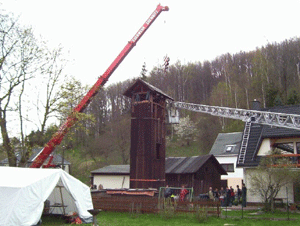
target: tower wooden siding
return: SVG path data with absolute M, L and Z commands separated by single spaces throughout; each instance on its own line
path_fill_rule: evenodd
M 166 99 L 172 99 L 158 90 L 158 89 L 139 79 L 123 94 L 126 96 L 131 98 L 131 103 L 132 107 L 131 112 L 131 138 L 130 161 L 130 188 L 158 188 L 165 185 L 165 117 Z

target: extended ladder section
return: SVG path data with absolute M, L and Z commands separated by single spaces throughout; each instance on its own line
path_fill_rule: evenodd
M 234 108 L 223 107 L 198 104 L 189 103 L 181 102 L 172 102 L 172 105 L 180 109 L 184 109 L 197 112 L 203 113 L 207 113 L 211 115 L 216 116 L 235 119 L 253 123 L 261 124 L 278 127 L 281 127 L 300 130 L 300 115 L 271 112 L 265 111 L 249 110 Z
M 246 152 L 249 138 L 250 134 L 251 122 L 246 122 L 243 135 L 241 146 L 238 159 L 238 164 L 243 164 L 245 160 Z
M 127 44 L 121 52 L 101 77 L 97 81 L 94 85 L 73 110 L 66 120 L 59 129 L 45 146 L 38 156 L 34 160 L 30 167 L 33 168 L 37 168 L 41 167 L 46 160 L 53 151 L 56 146 L 60 144 L 65 135 L 69 130 L 73 126 L 77 120 L 77 113 L 81 112 L 85 109 L 92 99 L 99 91 L 99 90 L 107 81 L 111 75 L 116 69 L 119 65 L 129 53 L 149 27 L 155 20 L 159 16 L 162 11 L 167 11 L 170 9 L 166 6 L 164 7 L 159 4 L 155 10 L 146 21 L 143 25 L 134 36 Z

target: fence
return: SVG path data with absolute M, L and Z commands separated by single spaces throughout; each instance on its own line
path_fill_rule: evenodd
M 104 192 L 92 192 L 92 197 L 95 210 L 96 209 L 100 209 L 104 211 L 112 211 L 136 213 L 159 213 L 163 211 L 169 211 L 173 213 L 178 213 L 182 212 L 193 213 L 197 212 L 201 208 L 207 215 L 227 218 L 259 218 L 261 217 L 283 219 L 287 220 L 295 218 L 295 214 L 299 213 L 300 209 L 300 205 L 298 205 L 287 203 L 288 197 L 281 199 L 274 199 L 275 207 L 275 213 L 270 213 L 266 212 L 262 203 L 247 203 L 247 207 L 242 207 L 241 204 L 224 207 L 221 207 L 220 202 L 215 202 L 208 200 L 201 200 L 185 201 L 181 202 L 179 201 L 165 202 L 170 199 L 159 198 L 157 193 L 153 196 L 141 195 L 108 195 Z
M 149 198 L 141 197 L 125 197 L 119 196 L 113 197 L 101 197 L 93 197 L 93 203 L 95 209 L 100 209 L 104 211 L 134 212 L 147 213 L 157 213 L 163 210 L 167 207 L 173 208 L 174 212 L 188 212 L 192 213 L 197 211 L 198 208 L 205 208 L 208 215 L 219 216 L 221 211 L 220 206 L 220 202 L 204 201 L 185 201 L 181 202 L 177 201 L 170 201 L 170 198 L 168 202 L 166 202 L 166 199 L 160 199 L 160 200 L 156 197 Z

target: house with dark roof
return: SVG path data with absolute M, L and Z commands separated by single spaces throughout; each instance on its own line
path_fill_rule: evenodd
M 288 154 L 289 158 L 296 159 L 295 169 L 300 167 L 298 154 L 300 154 L 300 130 L 257 124 L 247 122 L 245 125 L 245 129 L 243 135 L 243 143 L 238 156 L 237 163 L 237 167 L 243 169 L 244 175 L 244 181 L 247 187 L 251 192 L 251 177 L 254 173 L 255 169 L 259 164 L 261 159 L 269 155 L 271 151 L 275 149 L 283 154 Z M 300 105 L 295 105 L 291 106 L 281 106 L 265 109 L 253 109 L 256 110 L 300 115 Z M 299 185 L 293 184 L 288 185 L 288 192 L 289 202 L 293 202 L 300 201 L 295 197 L 299 197 L 298 190 L 299 192 Z M 261 202 L 260 198 L 256 195 L 254 195 L 250 192 L 247 192 L 247 202 Z M 286 187 L 277 195 L 277 198 L 287 198 Z M 244 152 L 242 150 L 244 146 Z
M 207 193 L 210 186 L 220 188 L 220 183 L 221 175 L 226 175 L 226 172 L 213 155 L 207 155 L 203 156 L 183 157 L 170 157 L 166 158 L 165 170 L 166 178 L 166 184 L 172 187 L 179 187 L 183 184 L 187 187 L 193 187 L 195 196 L 202 193 Z M 129 188 L 130 174 L 130 165 L 110 165 L 105 167 L 95 170 L 91 172 L 91 183 L 97 187 L 101 184 L 104 189 L 116 189 Z
M 218 161 L 227 173 L 227 175 L 221 175 L 221 186 L 225 188 L 231 186 L 235 189 L 237 185 L 242 186 L 243 178 L 243 168 L 237 168 L 236 165 L 237 159 L 241 145 L 243 132 L 234 132 L 232 133 L 219 133 L 211 149 L 210 154 L 214 155 Z
M 69 173 L 70 171 L 70 167 L 71 163 L 67 160 L 62 157 L 61 155 L 57 154 L 54 153 L 53 155 L 52 164 L 63 169 L 67 172 Z M 32 150 L 32 153 L 29 158 L 27 164 L 27 166 L 30 166 L 39 153 L 44 149 L 42 148 L 36 148 Z M 9 158 L 3 159 L 5 160 L 0 161 L 0 166 L 9 166 L 8 159 Z M 16 155 L 17 159 L 17 166 L 21 160 L 21 155 L 19 154 Z M 46 160 L 44 164 L 45 166 L 49 162 L 50 156 L 46 159 Z
M 187 187 L 193 187 L 195 195 L 206 193 L 209 191 L 209 187 L 217 188 L 221 188 L 221 175 L 226 175 L 226 172 L 213 155 L 203 155 L 205 156 L 182 157 L 170 157 L 166 158 L 166 182 L 169 186 L 174 187 L 181 187 L 181 185 L 185 185 Z
M 94 187 L 95 188 L 101 188 L 101 185 L 104 189 L 108 188 L 113 189 L 118 189 L 129 188 L 130 184 L 130 165 L 110 165 L 91 171 L 91 183 Z

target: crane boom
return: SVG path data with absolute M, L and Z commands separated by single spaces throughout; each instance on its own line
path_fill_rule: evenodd
M 300 115 L 294 114 L 290 114 L 273 112 L 267 111 L 249 110 L 234 108 L 214 106 L 205 105 L 181 102 L 172 102 L 172 105 L 177 108 L 189 110 L 202 113 L 207 113 L 211 115 L 216 116 L 235 119 L 241 120 L 245 122 L 248 122 L 273 126 L 281 127 L 300 130 Z
M 45 146 L 42 150 L 33 161 L 30 167 L 33 168 L 37 168 L 41 167 L 46 160 L 53 151 L 56 146 L 60 144 L 64 136 L 75 123 L 77 120 L 76 113 L 82 112 L 87 106 L 95 95 L 97 94 L 99 90 L 107 81 L 111 75 L 116 69 L 119 65 L 129 53 L 146 31 L 159 15 L 163 11 L 167 11 L 170 9 L 166 6 L 162 6 L 159 4 L 155 10 L 146 21 L 143 25 L 128 43 L 104 73 L 97 81 L 80 102 L 73 110 L 66 120 L 59 129 Z

